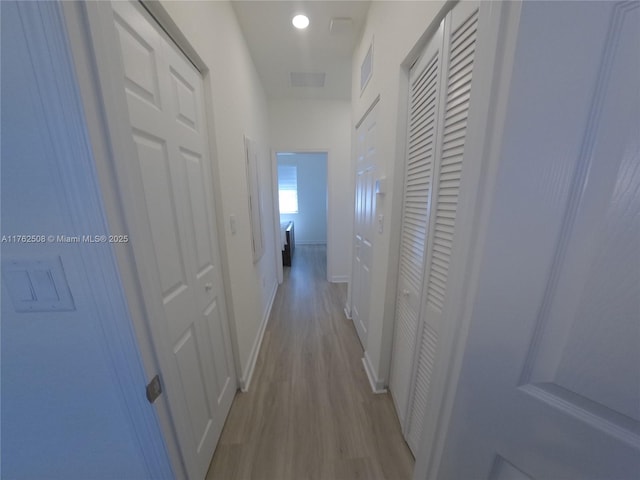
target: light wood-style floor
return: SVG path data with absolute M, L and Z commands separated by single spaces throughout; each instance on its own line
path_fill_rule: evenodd
M 402 436 L 390 394 L 372 394 L 361 360 L 363 352 L 351 320 L 346 319 L 343 310 L 346 299 L 346 285 L 326 282 L 326 248 L 322 246 L 297 246 L 291 269 L 285 267 L 284 283 L 279 287 L 248 393 L 237 393 L 207 475 L 208 480 L 257 479 L 263 480 L 346 479 L 386 479 L 399 480 L 411 478 L 414 460 Z

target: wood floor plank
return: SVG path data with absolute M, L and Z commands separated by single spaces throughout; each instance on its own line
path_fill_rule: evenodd
M 402 480 L 411 478 L 414 460 L 402 436 L 399 423 L 389 394 L 372 394 L 362 363 L 363 351 L 352 322 L 344 317 L 343 308 L 346 301 L 346 285 L 326 282 L 326 248 L 322 246 L 300 246 L 296 250 L 292 268 L 286 267 L 284 282 L 278 289 L 249 392 L 237 393 L 207 475 L 207 480 L 342 480 L 361 479 Z

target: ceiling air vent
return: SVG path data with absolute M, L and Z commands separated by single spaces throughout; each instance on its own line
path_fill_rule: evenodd
M 292 72 L 290 74 L 290 83 L 291 87 L 312 87 L 319 88 L 324 87 L 325 81 L 326 73 Z
M 347 17 L 335 17 L 330 20 L 329 30 L 331 34 L 344 34 L 353 33 L 353 22 L 351 18 Z

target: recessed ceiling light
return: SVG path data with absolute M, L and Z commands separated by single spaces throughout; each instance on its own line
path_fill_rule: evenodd
M 292 23 L 296 28 L 301 29 L 306 29 L 309 24 L 309 20 L 307 16 L 299 14 L 299 15 L 294 16 L 292 20 Z

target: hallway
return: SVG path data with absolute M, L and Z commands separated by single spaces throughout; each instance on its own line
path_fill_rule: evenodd
M 410 479 L 414 461 L 403 438 L 390 395 L 372 393 L 361 362 L 362 349 L 351 321 L 346 319 L 342 310 L 346 296 L 346 285 L 326 282 L 326 246 L 302 245 L 297 247 L 292 267 L 285 269 L 284 280 L 277 293 L 249 392 L 236 395 L 207 475 L 207 479 L 383 479 Z

